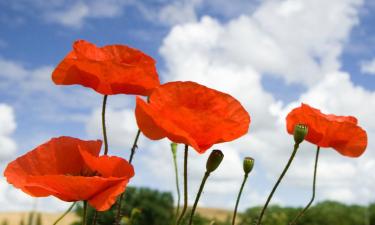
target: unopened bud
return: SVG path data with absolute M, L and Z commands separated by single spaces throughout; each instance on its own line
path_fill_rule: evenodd
M 296 144 L 300 144 L 304 139 L 306 136 L 308 132 L 308 127 L 306 125 L 302 124 L 297 124 L 294 129 L 294 139 Z
M 243 169 L 245 173 L 245 174 L 249 174 L 252 170 L 254 165 L 254 159 L 250 157 L 245 157 L 244 161 L 243 162 Z
M 177 143 L 172 142 L 171 145 L 171 149 L 173 156 L 176 156 L 177 150 Z
M 207 172 L 212 172 L 217 169 L 221 162 L 222 162 L 224 155 L 220 150 L 213 150 L 210 155 L 208 159 L 206 164 L 206 168 Z

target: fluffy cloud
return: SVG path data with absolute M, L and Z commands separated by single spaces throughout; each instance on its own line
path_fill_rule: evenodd
M 11 136 L 14 131 L 15 131 L 16 127 L 15 117 L 13 109 L 9 106 L 5 104 L 0 104 L 0 150 L 1 148 L 0 155 L 0 162 L 1 162 L 7 159 L 15 153 L 17 146 Z
M 83 115 L 81 113 L 61 114 L 58 118 L 54 115 L 63 108 L 66 110 L 72 110 L 92 108 L 93 106 L 97 106 L 100 101 L 100 96 L 91 91 L 79 86 L 56 86 L 51 79 L 51 75 L 53 70 L 53 66 L 42 66 L 31 69 L 27 67 L 20 62 L 5 59 L 0 56 L 0 66 L 2 69 L 0 72 L 0 78 L 2 78 L 2 82 L 0 84 L 0 90 L 3 90 L 3 98 L 12 98 L 13 107 L 21 113 L 28 111 L 30 116 L 36 116 L 44 120 L 63 121 L 68 120 L 81 121 L 85 120 Z M 35 96 L 32 98 L 29 96 Z
M 110 18 L 118 16 L 122 13 L 122 8 L 125 2 L 119 1 L 88 1 L 84 2 L 78 1 L 71 4 L 67 4 L 62 7 L 59 7 L 55 9 L 49 10 L 45 13 L 45 17 L 47 21 L 56 23 L 60 24 L 64 26 L 75 28 L 81 28 L 84 24 L 85 20 L 89 18 Z
M 373 117 L 374 93 L 353 85 L 348 74 L 340 71 L 340 57 L 344 43 L 346 42 L 353 26 L 358 23 L 357 11 L 363 1 L 309 1 L 289 0 L 285 1 L 265 1 L 250 15 L 243 15 L 224 24 L 211 17 L 205 16 L 198 22 L 175 26 L 164 40 L 163 45 L 160 50 L 167 64 L 166 77 L 170 80 L 192 80 L 229 93 L 239 99 L 253 116 L 249 135 L 233 143 L 222 145 L 223 149 L 228 148 L 238 153 L 238 159 L 229 163 L 231 167 L 241 163 L 241 157 L 249 153 L 256 158 L 259 166 L 254 172 L 259 175 L 253 179 L 261 184 L 255 192 L 264 197 L 279 174 L 291 151 L 292 145 L 291 137 L 285 133 L 285 115 L 292 108 L 304 101 L 327 112 L 348 115 L 355 115 L 371 137 L 374 129 L 370 124 L 374 124 Z M 332 150 L 324 150 L 321 157 L 319 185 L 321 189 L 320 199 L 337 199 L 336 189 L 340 187 L 344 193 L 352 193 L 342 197 L 342 201 L 363 203 L 373 200 L 368 194 L 374 186 L 370 184 L 363 188 L 365 172 L 361 165 L 365 164 L 370 168 L 373 164 L 373 155 L 368 153 L 356 160 L 342 157 Z M 310 195 L 314 153 L 314 147 L 305 142 L 285 182 L 290 192 L 303 193 L 293 197 L 292 204 L 303 204 L 299 198 Z M 306 86 L 306 90 L 295 103 L 277 102 L 272 93 L 266 92 L 261 83 L 262 76 L 276 76 L 281 78 L 287 83 L 294 83 Z M 232 190 L 230 183 L 218 183 L 212 182 L 215 187 Z M 198 176 L 192 174 L 193 183 L 198 181 Z M 209 195 L 220 189 L 209 190 L 205 193 Z M 286 199 L 281 198 L 281 202 L 286 203 Z
M 361 72 L 366 74 L 375 75 L 375 57 L 374 59 L 367 61 L 362 61 L 360 65 Z

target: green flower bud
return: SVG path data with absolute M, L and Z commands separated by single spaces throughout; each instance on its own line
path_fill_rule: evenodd
M 223 159 L 224 155 L 220 150 L 213 150 L 210 155 L 208 159 L 206 164 L 206 168 L 207 172 L 212 172 L 217 169 Z
M 254 165 L 254 159 L 250 157 L 245 157 L 244 161 L 243 162 L 243 169 L 245 173 L 245 174 L 249 174 L 252 170 Z
M 303 143 L 303 141 L 306 136 L 308 132 L 308 127 L 306 125 L 302 124 L 297 124 L 294 129 L 294 139 L 296 144 L 300 144 L 302 141 Z
M 173 154 L 173 156 L 176 156 L 177 150 L 177 143 L 172 142 L 171 145 L 171 150 Z

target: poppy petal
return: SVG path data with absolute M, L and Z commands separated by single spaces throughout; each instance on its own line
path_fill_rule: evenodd
M 123 94 L 130 94 L 149 95 L 152 90 L 160 84 L 155 65 L 155 60 L 142 52 L 124 45 L 110 45 L 99 48 L 92 44 L 83 40 L 74 42 L 73 49 L 61 62 L 52 73 L 52 79 L 55 84 L 66 85 L 78 84 L 87 87 L 91 88 L 104 95 Z
M 149 98 L 149 103 L 144 102 L 141 98 L 137 98 L 136 115 L 137 123 L 142 132 L 148 137 L 155 140 L 167 137 L 174 142 L 187 144 L 191 146 L 200 153 L 204 152 L 214 144 L 224 142 L 231 141 L 243 135 L 248 132 L 250 121 L 250 116 L 238 101 L 229 95 L 193 82 L 171 82 L 161 85 L 153 91 Z
M 352 116 L 338 116 L 331 114 L 323 114 L 321 111 L 310 106 L 302 103 L 301 106 L 294 109 L 286 116 L 287 128 L 288 133 L 293 134 L 294 126 L 300 123 L 307 125 L 309 130 L 307 136 L 304 138 L 308 141 L 321 147 L 332 147 L 342 155 L 350 157 L 359 157 L 365 150 L 367 146 L 367 132 L 357 125 L 358 122 L 356 118 Z

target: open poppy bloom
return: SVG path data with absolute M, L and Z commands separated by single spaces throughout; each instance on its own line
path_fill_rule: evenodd
M 240 103 L 236 99 L 229 95 L 193 82 L 170 82 L 157 87 L 152 93 L 149 98 L 149 103 L 147 103 L 139 97 L 137 97 L 136 104 L 136 119 L 140 130 L 149 138 L 155 140 L 161 139 L 165 137 L 169 138 L 172 142 L 183 143 L 191 146 L 200 153 L 204 152 L 214 144 L 233 140 L 247 133 L 249 128 L 250 120 L 250 116 Z
M 100 151 L 102 142 L 100 140 L 94 141 L 85 141 L 70 137 L 59 137 L 52 139 L 8 164 L 4 174 L 7 179 L 7 181 L 24 192 L 34 197 L 44 197 L 52 195 L 64 201 L 72 201 L 85 200 L 98 211 L 103 211 L 107 210 L 114 204 L 116 197 L 124 191 L 129 180 L 134 174 L 133 167 L 125 160 L 121 158 L 112 156 L 98 156 Z
M 73 49 L 60 63 L 53 72 L 52 77 L 55 84 L 66 85 L 79 84 L 91 88 L 104 95 L 125 94 L 149 95 L 152 89 L 160 84 L 155 65 L 155 60 L 149 56 L 138 50 L 124 45 L 110 45 L 99 48 L 92 44 L 83 40 L 78 40 L 73 45 Z
M 331 147 L 338 151 L 340 154 L 351 157 L 359 157 L 365 150 L 367 146 L 367 134 L 362 128 L 357 125 L 357 118 L 350 116 L 338 116 L 330 114 L 324 114 L 319 110 L 312 107 L 306 104 L 301 104 L 301 106 L 294 109 L 286 116 L 287 128 L 288 133 L 293 134 L 293 131 L 296 124 L 305 124 L 308 128 L 308 132 L 305 138 L 308 141 L 321 147 Z

